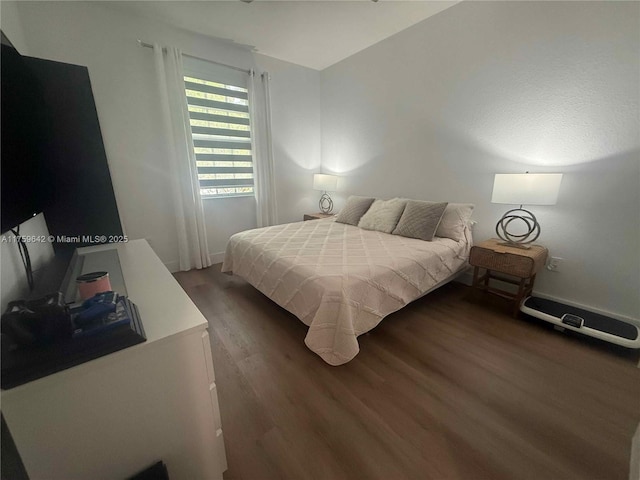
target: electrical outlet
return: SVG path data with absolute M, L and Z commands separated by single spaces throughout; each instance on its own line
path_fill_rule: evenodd
M 562 263 L 564 259 L 559 257 L 551 257 L 548 262 L 547 265 L 547 269 L 550 271 L 556 272 L 560 270 L 561 266 Z

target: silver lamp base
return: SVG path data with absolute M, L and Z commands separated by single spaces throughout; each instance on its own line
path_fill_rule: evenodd
M 319 207 L 321 212 L 325 214 L 329 214 L 332 212 L 333 208 L 333 202 L 329 195 L 325 192 L 324 192 L 320 198 L 319 203 Z
M 500 239 L 504 241 L 503 245 L 526 249 L 530 248 L 529 244 L 535 241 L 540 236 L 540 226 L 535 216 L 529 211 L 521 208 L 517 208 L 506 212 L 496 225 L 496 233 Z M 524 233 L 517 234 L 509 231 L 509 225 L 516 221 L 523 222 L 528 230 Z

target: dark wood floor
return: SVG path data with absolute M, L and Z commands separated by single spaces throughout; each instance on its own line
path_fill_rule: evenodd
M 281 309 L 241 279 L 221 274 L 219 266 L 175 275 L 209 322 L 229 468 L 224 479 L 510 479 L 628 479 L 631 439 L 640 419 L 640 370 L 636 366 L 639 354 L 582 337 L 563 334 L 536 320 L 510 318 L 508 306 L 499 299 L 477 297 L 465 286 L 451 283 L 386 318 L 375 330 L 359 338 L 360 354 L 345 366 L 331 367 L 303 345 L 307 329 L 296 317 Z

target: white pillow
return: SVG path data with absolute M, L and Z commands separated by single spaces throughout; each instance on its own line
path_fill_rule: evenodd
M 440 237 L 450 238 L 456 241 L 462 240 L 465 226 L 467 225 L 474 208 L 474 204 L 449 203 L 446 208 L 436 231 L 435 236 Z
M 367 230 L 374 230 L 386 233 L 391 233 L 395 228 L 403 212 L 408 199 L 394 198 L 386 201 L 378 199 L 375 200 L 367 212 L 361 218 L 357 226 Z

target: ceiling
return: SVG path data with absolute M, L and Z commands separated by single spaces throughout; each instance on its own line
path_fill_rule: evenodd
M 332 0 L 318 1 L 308 0 L 286 1 L 254 0 L 251 4 L 240 1 L 182 1 L 133 1 L 108 3 L 119 9 L 164 22 L 190 31 L 255 47 L 259 53 L 318 70 L 328 67 L 457 3 L 457 1 L 383 0 L 376 2 L 368 0 Z

